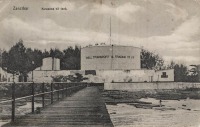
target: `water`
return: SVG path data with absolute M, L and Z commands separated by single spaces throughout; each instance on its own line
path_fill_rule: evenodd
M 179 100 L 181 101 L 175 100 L 163 100 L 161 104 L 166 106 L 149 109 L 137 108 L 131 105 L 126 104 L 110 105 L 106 105 L 112 121 L 114 125 L 114 126 L 119 127 L 200 127 L 200 100 L 185 99 L 187 100 Z M 152 98 L 143 99 L 145 98 L 141 99 L 140 100 L 140 101 L 151 102 L 154 104 L 158 104 L 159 106 L 159 100 Z M 176 109 L 174 110 L 163 110 L 165 111 L 158 110 L 160 109 Z

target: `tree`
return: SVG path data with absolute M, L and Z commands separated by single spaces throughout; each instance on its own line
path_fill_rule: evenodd
M 141 56 L 140 55 L 141 59 L 141 68 L 154 69 L 159 70 L 163 67 L 164 61 L 158 54 L 155 54 L 147 50 L 142 49 Z
M 50 57 L 50 53 L 45 49 L 43 53 L 42 54 L 43 58 Z
M 190 65 L 190 66 L 194 67 L 189 70 L 190 72 L 188 76 L 188 81 L 191 82 L 198 82 L 199 80 L 199 75 L 198 66 L 196 65 Z
M 81 59 L 80 61 L 81 57 L 80 59 L 81 56 L 81 48 L 77 46 L 75 46 L 74 54 L 75 54 L 76 61 L 75 65 L 76 63 L 76 69 L 79 70 L 80 68 Z
M 32 70 L 36 69 L 38 67 L 42 66 L 42 63 L 43 55 L 41 51 L 37 49 L 32 50 L 31 48 L 27 48 L 26 50 L 26 54 L 28 58 L 28 62 L 27 60 L 29 68 Z
M 50 56 L 53 58 L 57 58 L 62 59 L 63 57 L 63 52 L 58 49 L 52 49 L 51 47 L 50 52 Z
M 8 73 L 17 74 L 24 76 L 27 76 L 27 73 L 42 65 L 42 53 L 41 51 L 36 49 L 32 50 L 31 48 L 26 48 L 23 44 L 23 40 L 19 40 L 8 52 L 4 51 L 2 54 L 2 68 L 8 72 Z
M 175 64 L 176 65 L 174 61 L 171 61 L 169 65 L 167 65 L 167 69 L 174 69 Z
M 63 50 L 63 58 L 61 60 L 61 69 L 66 70 L 66 69 L 69 70 L 76 70 L 80 69 L 80 48 L 77 47 L 79 46 L 75 46 L 75 49 L 71 48 L 73 47 L 68 47 L 67 49 Z
M 27 69 L 28 57 L 26 55 L 26 49 L 23 44 L 23 41 L 22 40 L 18 40 L 20 41 L 15 45 L 12 47 L 11 48 L 8 53 L 7 64 L 7 72 L 14 74 L 25 74 L 29 71 Z
M 180 64 L 176 64 L 174 67 L 174 77 L 175 75 L 174 80 L 177 82 L 186 82 L 188 77 L 187 78 L 188 72 L 188 70 L 186 66 L 182 64 L 178 65 Z
M 173 61 L 171 61 L 169 65 L 168 64 L 167 69 L 174 69 L 174 81 L 177 82 L 186 82 L 190 79 L 188 78 L 189 76 L 188 77 L 189 72 L 187 66 L 186 66 L 182 64 L 177 64 Z

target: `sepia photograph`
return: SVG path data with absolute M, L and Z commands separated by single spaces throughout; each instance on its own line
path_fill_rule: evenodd
M 0 0 L 0 127 L 200 127 L 200 0 Z

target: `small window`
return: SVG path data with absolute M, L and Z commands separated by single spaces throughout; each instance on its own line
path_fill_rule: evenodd
M 168 78 L 168 74 L 167 76 L 166 72 L 162 72 L 161 78 Z

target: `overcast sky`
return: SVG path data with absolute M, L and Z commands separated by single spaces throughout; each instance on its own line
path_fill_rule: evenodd
M 1 48 L 7 49 L 16 43 L 21 38 L 26 46 L 41 49 L 53 47 L 63 49 L 69 47 L 67 46 L 77 44 L 83 46 L 90 44 L 103 43 L 109 44 L 110 18 L 111 15 L 112 29 L 112 44 L 129 45 L 144 48 L 157 53 L 167 61 L 173 60 L 187 64 L 200 64 L 200 0 L 64 0 L 50 0 L 46 1 L 38 0 L 0 0 L 0 44 Z M 42 8 L 57 8 L 65 7 L 68 9 L 66 10 L 43 11 Z M 24 6 L 29 8 L 27 11 L 13 10 L 13 6 L 20 7 Z

